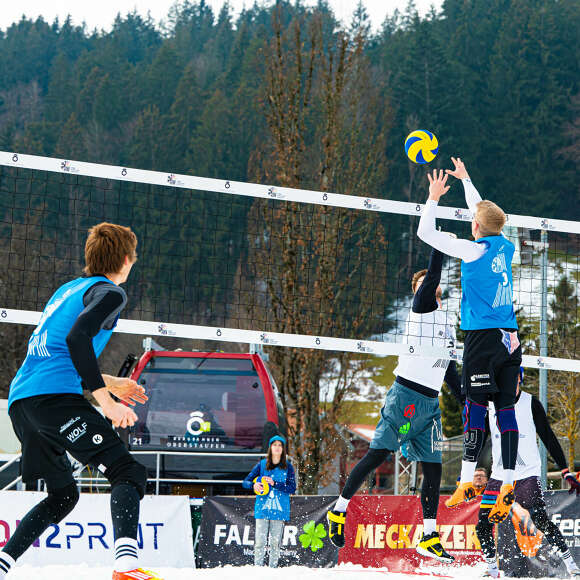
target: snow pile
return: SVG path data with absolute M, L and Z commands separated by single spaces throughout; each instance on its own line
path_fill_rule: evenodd
M 238 580 L 242 579 L 263 580 L 319 580 L 383 580 L 390 576 L 394 579 L 402 580 L 406 578 L 416 580 L 420 576 L 431 576 L 428 568 L 410 574 L 390 572 L 386 569 L 373 569 L 347 564 L 331 568 L 307 568 L 295 566 L 284 568 L 274 569 L 249 566 L 238 567 L 228 566 L 222 568 L 204 569 L 182 569 L 168 568 L 155 570 L 166 580 Z M 84 564 L 76 566 L 58 566 L 34 567 L 26 565 L 15 567 L 7 580 L 30 580 L 34 578 L 45 580 L 62 580 L 68 578 L 76 580 L 109 580 L 112 575 L 112 567 L 95 567 Z M 459 578 L 463 580 L 480 579 L 484 571 L 484 564 L 471 567 L 433 567 L 433 578 Z

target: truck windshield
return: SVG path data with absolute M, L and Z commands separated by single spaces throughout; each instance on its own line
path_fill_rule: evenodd
M 145 405 L 137 405 L 135 410 L 140 420 L 132 429 L 129 442 L 132 448 L 167 449 L 201 451 L 261 450 L 263 432 L 266 421 L 266 407 L 261 382 L 251 360 L 247 359 L 174 357 L 158 356 L 152 358 L 136 380 L 145 387 L 149 400 Z

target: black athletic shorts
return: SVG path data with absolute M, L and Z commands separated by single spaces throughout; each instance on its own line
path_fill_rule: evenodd
M 486 329 L 465 331 L 462 379 L 462 395 L 494 394 L 498 392 L 507 393 L 513 392 L 514 400 L 516 391 L 518 376 L 522 358 L 522 353 L 517 330 L 511 329 Z
M 81 395 L 67 394 L 56 394 L 31 397 L 15 401 L 10 407 L 9 413 L 15 432 L 21 443 L 22 448 L 21 469 L 22 480 L 26 483 L 32 483 L 39 479 L 44 479 L 49 489 L 57 489 L 73 482 L 72 468 L 66 452 L 82 463 L 92 465 L 106 475 L 107 468 L 130 453 L 108 421 Z

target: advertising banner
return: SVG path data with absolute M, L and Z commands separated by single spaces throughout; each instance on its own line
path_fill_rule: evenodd
M 242 565 L 253 564 L 255 523 L 254 514 L 254 498 L 249 496 L 238 497 L 228 496 L 206 497 L 203 505 L 200 537 L 197 550 L 198 565 L 205 568 L 227 565 Z M 330 567 L 337 563 L 338 551 L 328 539 L 326 521 L 326 511 L 336 502 L 336 497 L 318 496 L 292 496 L 291 501 L 291 520 L 284 525 L 279 566 L 298 565 L 310 567 Z
M 355 496 L 349 504 L 346 523 L 345 547 L 340 550 L 339 562 L 359 564 L 370 567 L 383 567 L 395 572 L 409 572 L 414 570 L 424 562 L 430 567 L 441 565 L 436 561 L 420 556 L 415 550 L 423 532 L 421 502 L 418 496 Z M 437 519 L 438 529 L 443 547 L 456 558 L 457 565 L 467 565 L 482 560 L 479 542 L 475 531 L 479 506 L 479 500 L 450 510 L 444 506 L 445 497 L 441 497 Z
M 567 577 L 566 569 L 561 559 L 556 555 L 544 536 L 535 526 L 533 522 L 533 515 L 521 508 L 513 510 L 517 515 L 499 525 L 498 544 L 498 554 L 501 568 L 508 577 Z M 553 522 L 558 526 L 575 561 L 580 564 L 580 499 L 574 494 L 570 494 L 566 491 L 544 492 L 548 515 Z
M 18 562 L 34 565 L 68 564 L 86 563 L 102 565 L 107 562 L 114 562 L 113 533 L 110 515 L 110 494 L 82 494 L 76 507 L 61 523 L 51 525 Z M 190 508 L 188 496 L 145 496 L 141 503 L 141 509 L 138 539 L 142 560 L 146 567 L 193 567 L 194 562 Z M 33 492 L 5 491 L 0 493 L 0 549 L 4 546 L 24 516 L 33 506 L 46 497 L 45 493 Z

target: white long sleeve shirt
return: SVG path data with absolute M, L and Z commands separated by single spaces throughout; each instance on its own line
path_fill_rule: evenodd
M 436 209 L 439 202 L 432 200 L 428 200 L 420 220 L 417 232 L 418 237 L 426 243 L 448 255 L 459 258 L 466 262 L 472 262 L 478 259 L 485 253 L 486 249 L 485 245 L 476 243 L 468 240 L 452 238 L 443 232 L 437 231 L 436 226 Z M 483 200 L 469 178 L 462 180 L 465 193 L 466 202 L 470 211 L 475 214 L 477 204 Z

